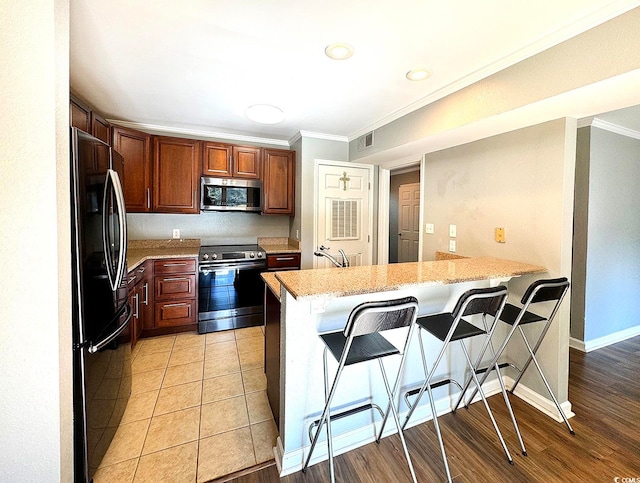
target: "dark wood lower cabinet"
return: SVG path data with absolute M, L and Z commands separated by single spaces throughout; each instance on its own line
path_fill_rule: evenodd
M 280 301 L 265 283 L 264 304 L 265 332 L 265 372 L 267 380 L 267 395 L 272 411 L 276 425 L 279 427 L 280 404 L 280 318 L 281 306 Z
M 183 259 L 168 259 L 148 260 L 142 265 L 144 269 L 138 276 L 144 278 L 138 283 L 141 287 L 137 296 L 141 321 L 139 337 L 148 337 L 188 331 L 193 331 L 197 329 L 197 260 L 190 258 Z M 134 295 L 130 287 L 130 297 Z

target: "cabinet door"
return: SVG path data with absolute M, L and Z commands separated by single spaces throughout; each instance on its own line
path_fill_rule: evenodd
M 295 209 L 295 152 L 293 151 L 270 149 L 264 149 L 263 154 L 263 214 L 273 214 L 294 215 Z
M 129 291 L 129 302 L 132 312 L 132 316 L 130 321 L 131 341 L 131 347 L 133 348 L 139 339 L 143 324 L 140 300 L 141 284 L 137 284 Z
M 260 174 L 261 148 L 240 146 L 233 146 L 233 150 L 232 177 L 237 178 L 260 179 Z
M 128 212 L 149 212 L 151 208 L 151 135 L 113 125 L 113 148 L 124 157 L 124 177 L 126 181 L 124 188 L 125 205 Z
M 92 111 L 91 114 L 91 134 L 95 137 L 99 139 L 109 145 L 111 145 L 110 124 L 106 120 L 96 113 Z
M 198 193 L 199 189 L 198 181 L 201 162 L 201 141 L 168 137 L 154 137 L 154 169 L 153 200 L 152 204 L 154 212 L 177 213 L 199 213 Z
M 153 263 L 150 261 L 146 261 L 142 266 L 137 269 L 138 272 L 142 278 L 140 284 L 140 308 L 142 323 L 142 329 L 150 329 L 154 328 L 154 318 L 153 311 L 154 307 L 153 292 Z
M 232 145 L 219 143 L 205 142 L 203 150 L 203 159 L 202 176 L 223 177 L 232 177 Z
M 75 127 L 85 132 L 90 133 L 90 108 L 85 104 L 74 96 L 70 95 L 70 126 Z

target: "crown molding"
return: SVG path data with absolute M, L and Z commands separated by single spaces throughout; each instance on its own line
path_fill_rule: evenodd
M 266 138 L 236 134 L 225 133 L 213 131 L 173 127 L 151 124 L 126 121 L 111 119 L 106 119 L 109 123 L 145 132 L 150 131 L 154 133 L 159 133 L 175 135 L 189 136 L 197 138 L 207 138 L 220 139 L 237 142 L 244 142 L 290 147 L 290 144 L 285 140 Z
M 640 140 L 640 132 L 618 125 L 596 118 L 592 119 L 591 126 L 605 130 L 628 137 Z
M 349 135 L 349 141 L 353 141 L 362 135 L 379 128 L 427 105 L 437 101 L 496 73 L 548 49 L 599 25 L 636 7 L 623 0 L 617 0 L 577 20 L 561 29 L 543 36 L 524 47 L 509 54 L 455 81 L 412 103 Z
M 337 135 L 307 131 L 301 130 L 289 140 L 289 145 L 292 145 L 300 139 L 304 137 L 305 138 L 311 138 L 325 140 L 343 142 L 349 143 L 349 139 L 347 136 Z

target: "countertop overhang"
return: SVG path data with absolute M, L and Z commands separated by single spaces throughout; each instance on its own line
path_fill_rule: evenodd
M 323 296 L 338 297 L 395 290 L 421 286 L 448 284 L 473 281 L 508 278 L 529 274 L 547 272 L 546 268 L 538 265 L 490 257 L 480 257 L 447 260 L 338 268 L 275 272 L 275 277 L 296 300 Z

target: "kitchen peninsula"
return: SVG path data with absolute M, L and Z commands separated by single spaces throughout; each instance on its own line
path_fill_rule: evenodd
M 278 359 L 266 362 L 268 386 L 280 392 L 273 409 L 279 424 L 278 446 L 274 449 L 281 476 L 300 470 L 310 443 L 308 433 L 309 426 L 320 417 L 324 402 L 322 359 L 323 346 L 317 334 L 342 329 L 351 310 L 361 302 L 416 296 L 420 305 L 419 316 L 452 309 L 460 294 L 472 288 L 500 285 L 513 277 L 541 274 L 547 271 L 543 266 L 488 257 L 423 262 L 280 272 L 265 277 L 265 299 L 273 305 L 279 303 L 279 331 L 280 351 Z M 344 370 L 332 411 L 349 409 L 370 401 L 384 404 L 386 398 L 378 369 L 365 365 Z M 368 411 L 332 422 L 335 455 L 374 441 L 374 423 L 380 419 Z M 418 342 L 414 338 L 409 345 L 409 355 L 401 386 L 401 394 L 421 384 L 424 378 Z M 449 375 L 461 381 L 465 376 L 461 353 L 453 351 L 442 361 L 436 374 Z M 451 386 L 443 386 L 434 392 L 438 411 L 448 411 Z M 424 397 L 411 420 L 410 427 L 430 419 L 429 401 Z M 427 362 L 431 364 L 440 344 L 425 336 L 424 340 Z M 326 444 L 318 444 L 311 464 L 326 459 Z M 399 358 L 390 358 L 385 362 L 389 375 L 398 370 Z M 401 420 L 408 410 L 403 400 L 398 408 Z M 385 435 L 393 434 L 396 430 L 393 424 L 386 424 Z M 470 347 L 472 357 L 476 356 L 479 348 L 471 342 Z M 274 373 L 279 375 L 276 389 L 269 375 Z M 330 373 L 336 369 L 337 364 L 330 362 Z M 390 334 L 389 338 L 402 338 L 402 334 Z M 267 306 L 267 313 L 275 313 Z

